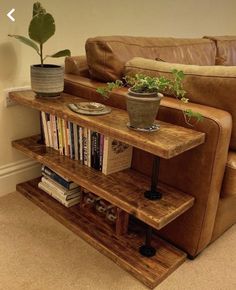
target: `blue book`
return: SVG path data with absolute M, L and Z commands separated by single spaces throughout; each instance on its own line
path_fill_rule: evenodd
M 79 186 L 79 185 L 73 182 L 74 181 L 69 181 L 69 180 L 63 177 L 48 167 L 44 165 L 42 167 L 42 174 L 46 176 L 47 177 L 51 178 L 53 180 L 58 183 L 66 189 L 70 190 L 75 188 Z

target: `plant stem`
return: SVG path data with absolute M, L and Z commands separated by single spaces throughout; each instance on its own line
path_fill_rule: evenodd
M 41 63 L 41 67 L 43 67 L 43 45 L 41 42 L 40 47 L 40 57 Z

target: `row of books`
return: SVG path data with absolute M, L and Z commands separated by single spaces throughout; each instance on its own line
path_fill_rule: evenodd
M 122 142 L 86 128 L 65 120 L 49 113 L 41 112 L 42 121 L 45 141 L 46 146 L 52 147 L 62 155 L 68 156 L 72 159 L 80 161 L 84 165 L 88 166 L 101 171 L 106 175 L 112 173 L 131 167 L 132 153 L 132 147 Z
M 62 204 L 67 207 L 70 207 L 75 205 L 79 203 L 81 200 L 82 193 L 81 192 L 81 187 L 77 184 L 60 175 L 48 167 L 46 166 L 42 166 L 42 175 L 41 180 L 38 185 L 38 187 L 58 201 Z

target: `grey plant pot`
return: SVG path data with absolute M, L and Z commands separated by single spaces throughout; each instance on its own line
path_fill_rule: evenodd
M 32 65 L 31 68 L 31 85 L 32 89 L 36 94 L 37 96 L 51 98 L 60 96 L 60 93 L 63 92 L 64 88 L 64 70 L 62 66 L 48 64 L 41 67 L 41 65 Z
M 130 123 L 130 127 L 134 128 L 135 129 L 147 129 L 152 128 L 153 125 L 157 115 L 160 105 L 160 100 L 162 99 L 163 95 L 159 93 L 136 93 L 129 90 L 126 97 L 127 110 L 129 117 Z

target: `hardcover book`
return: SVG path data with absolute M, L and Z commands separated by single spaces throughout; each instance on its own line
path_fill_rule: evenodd
M 81 187 L 79 186 L 73 189 L 70 189 L 70 190 L 64 187 L 49 177 L 45 175 L 44 174 L 42 178 L 41 179 L 42 183 L 43 182 L 55 190 L 59 194 L 63 197 L 70 200 L 71 196 L 79 195 L 81 191 Z
M 127 144 L 115 139 L 105 136 L 104 139 L 103 152 L 103 156 L 102 173 L 106 175 L 123 170 L 131 167 L 132 155 L 133 147 Z
M 50 195 L 55 199 L 65 206 L 68 207 L 70 207 L 79 203 L 81 199 L 81 196 L 76 197 L 72 199 L 68 200 L 63 199 L 59 197 L 57 193 L 55 193 L 55 191 L 44 183 L 43 182 L 39 182 L 38 187 Z
M 56 182 L 57 182 L 67 189 L 73 189 L 79 186 L 78 184 L 74 183 L 74 182 L 69 180 L 63 176 L 62 176 L 51 169 L 44 165 L 42 167 L 42 173 L 54 180 Z

